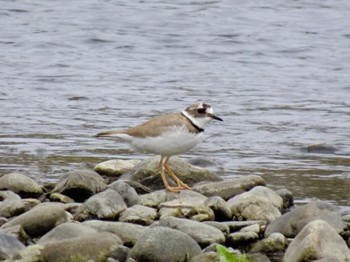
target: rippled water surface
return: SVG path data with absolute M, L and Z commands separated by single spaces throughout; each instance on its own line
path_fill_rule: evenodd
M 198 161 L 226 178 L 249 174 L 260 174 L 272 188 L 288 188 L 300 202 L 315 197 L 342 205 L 350 205 L 350 135 L 350 0 L 332 1 L 224 1 L 105 1 L 87 0 L 81 1 L 3 0 L 0 9 L 0 173 L 19 171 L 41 181 L 57 180 L 63 171 L 85 167 L 91 168 L 98 162 L 112 158 L 132 159 L 149 157 L 132 151 L 124 144 L 93 138 L 92 135 L 102 130 L 128 127 L 160 114 L 180 111 L 193 102 L 206 101 L 225 121 L 213 123 L 206 129 L 206 141 L 184 156 L 189 161 Z M 328 150 L 307 152 L 307 146 L 324 143 Z

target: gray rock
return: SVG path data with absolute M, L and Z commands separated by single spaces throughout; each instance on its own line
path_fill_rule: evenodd
M 229 235 L 230 231 L 230 230 L 229 226 L 224 224 L 220 222 L 214 221 L 207 221 L 203 222 L 203 223 L 216 228 L 218 229 L 224 234 L 225 238 Z
M 126 261 L 130 250 L 128 247 L 122 246 L 118 246 L 111 251 L 110 256 L 107 260 L 106 262 L 117 262 Z
M 17 225 L 3 229 L 0 229 L 0 234 L 8 235 L 13 237 L 20 241 L 21 242 L 25 244 L 29 241 L 27 240 L 31 240 L 31 239 L 28 235 L 24 230 L 22 226 L 20 225 Z
M 232 216 L 232 213 L 229 206 L 224 199 L 218 196 L 212 196 L 205 200 L 204 205 L 207 206 L 212 209 L 215 215 L 215 220 L 218 221 L 227 221 L 231 220 Z
M 11 259 L 13 255 L 20 251 L 21 250 L 25 249 L 25 246 L 18 240 L 15 237 L 3 234 L 0 234 L 0 260 Z
M 267 198 L 258 194 L 258 195 L 249 191 L 236 196 L 230 199 L 227 203 L 231 210 L 233 217 L 238 220 L 244 219 L 247 220 L 263 220 L 269 223 L 270 222 L 281 216 L 279 209 Z M 276 194 L 281 201 L 281 207 L 282 205 L 282 199 Z
M 228 226 L 231 232 L 237 231 L 240 230 L 245 227 L 253 225 L 258 224 L 261 226 L 265 226 L 266 225 L 266 221 L 260 220 L 252 220 L 248 221 L 232 221 L 220 222 L 223 224 Z
M 266 185 L 265 181 L 259 176 L 253 175 L 250 175 L 232 179 L 219 182 L 213 182 L 209 183 L 199 184 L 193 187 L 194 190 L 208 197 L 213 196 L 219 196 L 226 200 L 249 190 L 256 186 L 261 185 L 263 186 Z
M 140 225 L 133 224 L 129 223 L 119 222 L 113 222 L 94 220 L 90 220 L 82 223 L 82 225 L 84 225 L 92 228 L 95 229 L 100 232 L 110 232 L 115 234 L 121 238 L 125 246 L 132 247 L 139 239 L 145 232 L 147 228 Z
M 251 252 L 255 252 L 270 253 L 274 252 L 283 251 L 287 245 L 287 240 L 284 235 L 283 235 L 279 233 L 272 233 L 270 236 L 257 242 L 258 243 L 254 243 L 250 251 Z
M 0 229 L 5 229 L 17 225 L 21 225 L 25 231 L 27 233 L 31 236 L 37 236 L 42 235 L 46 233 L 56 226 L 67 221 L 68 217 L 66 213 L 62 204 L 56 203 L 43 203 L 11 220 L 3 225 Z
M 82 202 L 91 196 L 101 191 L 105 190 L 107 186 L 103 178 L 97 173 L 93 171 L 89 170 L 74 170 L 76 171 L 71 171 L 64 174 L 61 177 L 53 190 L 53 193 L 57 192 L 62 194 L 68 196 L 78 202 Z
M 167 194 L 165 190 L 158 190 L 153 192 L 141 195 L 140 197 L 141 203 L 142 205 L 151 207 L 156 208 L 163 202 L 165 202 L 167 198 Z M 180 192 L 182 192 L 181 190 Z
M 133 206 L 128 208 L 124 211 L 121 214 L 119 218 L 120 223 L 121 222 L 125 222 L 138 224 L 143 225 L 149 225 L 153 223 L 157 215 L 157 213 L 155 209 L 148 207 L 140 205 L 135 205 Z
M 238 231 L 242 232 L 254 232 L 258 234 L 260 234 L 263 230 L 260 224 L 257 223 L 257 224 L 250 225 L 243 228 Z
M 278 189 L 280 190 L 276 190 L 276 192 L 283 200 L 283 208 L 284 210 L 289 208 L 293 206 L 294 204 L 294 199 L 292 193 L 287 189 Z
M 43 248 L 43 246 L 39 245 L 31 245 L 16 253 L 11 261 L 22 262 L 31 262 L 42 261 L 40 257 L 41 255 L 41 251 Z
M 336 230 L 326 222 L 323 220 L 314 220 L 306 225 L 293 240 L 290 244 L 285 254 L 283 261 L 286 262 L 309 261 L 310 259 L 315 260 L 319 259 L 325 261 L 350 261 L 350 251 L 345 242 L 338 234 Z
M 77 210 L 75 214 L 75 218 L 80 221 L 84 220 L 97 218 L 102 219 L 116 219 L 120 213 L 127 209 L 127 206 L 122 197 L 115 191 L 111 189 L 108 189 L 95 195 L 91 197 L 82 204 Z
M 277 232 L 281 233 L 287 237 L 295 237 L 301 230 L 305 225 L 312 221 L 317 219 L 321 219 L 329 223 L 337 232 L 341 232 L 345 227 L 345 225 L 341 218 L 337 208 L 330 204 L 325 202 L 319 201 L 313 201 L 305 205 L 298 207 L 278 218 L 268 225 L 265 232 L 265 236 L 268 236 L 272 233 Z
M 95 166 L 95 171 L 101 175 L 118 178 L 119 177 L 133 168 L 139 163 L 142 161 L 140 160 L 130 160 L 112 159 L 114 160 L 110 160 L 102 162 Z
M 232 233 L 228 236 L 227 241 L 231 246 L 235 247 L 249 244 L 258 240 L 259 238 L 258 234 L 254 232 L 234 232 L 236 233 Z
M 43 193 L 42 189 L 37 183 L 37 182 L 30 178 L 22 174 L 18 173 L 10 173 L 4 175 L 0 177 L 0 190 L 9 190 L 14 192 L 18 194 L 22 197 L 38 197 Z
M 112 250 L 120 246 L 120 239 L 112 233 L 106 232 L 97 232 L 89 235 L 79 236 L 78 237 L 64 240 L 45 245 L 41 252 L 41 261 L 59 262 L 74 261 L 84 261 L 105 262 L 109 256 Z
M 159 165 L 160 157 L 157 156 L 143 161 L 137 165 L 131 170 L 125 174 L 121 176 L 121 180 L 129 180 L 138 182 L 154 190 L 163 189 L 164 187 L 160 174 L 158 167 Z M 188 163 L 177 156 L 172 156 L 168 162 L 170 167 L 177 176 L 184 182 L 190 186 L 192 186 L 196 183 L 202 181 L 218 181 L 223 180 L 217 176 L 213 174 L 208 170 L 200 167 L 194 166 Z M 169 177 L 169 184 L 176 185 Z
M 192 262 L 220 262 L 220 256 L 215 252 L 204 252 L 206 253 L 201 253 L 193 258 L 191 261 Z
M 130 252 L 129 257 L 137 261 L 143 261 L 162 262 L 175 261 L 180 262 L 191 261 L 192 258 L 199 254 L 201 250 L 197 243 L 188 235 L 180 231 L 174 229 L 161 227 L 156 227 L 148 230 L 137 242 Z
M 254 262 L 271 262 L 271 260 L 265 255 L 261 253 L 251 253 L 247 254 L 247 259 L 249 259 L 249 261 Z M 279 260 L 272 260 L 275 261 L 281 261 Z
M 284 209 L 283 208 L 283 200 L 276 192 L 269 188 L 262 186 L 257 186 L 244 194 L 248 195 L 251 194 L 257 196 L 259 196 L 265 198 L 270 202 L 276 207 L 280 210 Z
M 216 228 L 203 223 L 186 219 L 171 217 L 166 217 L 159 220 L 159 226 L 167 227 L 179 230 L 189 235 L 202 247 L 208 246 L 212 243 L 225 243 L 225 238 L 223 234 L 220 230 Z
M 25 211 L 25 207 L 21 200 L 20 196 L 19 196 L 11 191 L 0 191 L 0 199 L 4 200 L 0 203 L 0 216 L 3 217 L 9 218 L 20 214 L 24 212 Z
M 140 204 L 141 202 L 140 198 L 135 189 L 123 181 L 116 181 L 114 182 L 108 186 L 109 188 L 114 190 L 120 194 L 123 198 L 128 207 L 130 207 L 134 205 Z
M 96 230 L 90 227 L 82 225 L 77 223 L 68 222 L 59 225 L 41 237 L 37 242 L 37 244 L 41 245 L 45 246 L 44 245 L 68 239 L 73 238 L 80 236 L 87 236 L 97 232 Z M 120 239 L 120 244 L 122 244 L 121 240 Z

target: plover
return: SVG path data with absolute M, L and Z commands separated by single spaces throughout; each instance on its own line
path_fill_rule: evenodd
M 179 179 L 170 168 L 168 164 L 169 158 L 174 155 L 178 155 L 187 152 L 203 140 L 203 133 L 207 123 L 214 119 L 215 120 L 224 121 L 219 117 L 214 115 L 212 107 L 204 103 L 198 103 L 189 106 L 181 112 L 155 117 L 144 123 L 127 129 L 101 132 L 96 135 L 98 137 L 115 137 L 125 140 L 130 143 L 133 148 L 139 151 L 156 154 L 161 156 L 159 164 L 159 170 L 166 190 L 173 192 L 177 192 L 182 189 L 192 189 Z M 177 183 L 177 187 L 170 186 L 166 178 L 165 169 L 169 176 Z

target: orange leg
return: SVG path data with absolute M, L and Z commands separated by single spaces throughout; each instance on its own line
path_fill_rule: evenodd
M 163 162 L 164 157 L 162 156 L 160 160 L 159 167 L 159 168 L 164 185 L 166 190 L 167 190 L 171 192 L 179 192 L 179 189 L 181 189 L 177 187 L 173 187 L 169 186 L 168 181 L 167 182 L 164 170 L 165 162 L 166 162 L 168 158 L 166 159 L 164 163 Z
M 178 185 L 178 189 L 187 189 L 192 190 L 192 188 L 187 185 L 176 176 L 170 168 L 168 164 L 168 161 L 170 157 L 167 157 L 164 162 L 164 166 L 167 171 L 170 177 L 171 176 L 177 184 Z

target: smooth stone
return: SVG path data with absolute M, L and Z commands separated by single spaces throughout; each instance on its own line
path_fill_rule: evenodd
M 78 237 L 64 240 L 45 245 L 41 252 L 41 261 L 60 262 L 72 261 L 79 262 L 93 261 L 96 262 L 105 262 L 109 256 L 112 250 L 120 246 L 120 239 L 115 235 L 111 233 L 107 232 L 97 232 L 89 235 L 79 236 Z
M 73 199 L 60 193 L 51 193 L 49 197 L 51 201 L 55 202 L 68 203 L 73 203 L 74 201 Z
M 270 202 L 276 207 L 280 210 L 284 209 L 283 208 L 283 200 L 276 192 L 269 188 L 264 186 L 257 186 L 244 194 L 249 195 L 249 194 L 253 195 L 258 196 L 265 198 Z
M 292 193 L 287 189 L 281 189 L 274 191 L 282 198 L 283 202 L 283 210 L 285 210 L 291 208 L 294 204 L 294 199 Z
M 0 260 L 11 259 L 13 255 L 22 250 L 25 249 L 25 246 L 16 238 L 12 236 L 3 234 L 0 234 Z
M 218 229 L 212 226 L 199 222 L 186 219 L 171 217 L 167 217 L 159 220 L 159 226 L 171 228 L 179 230 L 187 234 L 193 238 L 201 247 L 205 247 L 213 243 L 225 243 L 225 237 L 223 233 Z
M 225 238 L 229 235 L 230 231 L 230 230 L 229 226 L 224 224 L 220 222 L 214 221 L 207 221 L 203 222 L 203 223 L 216 228 L 218 229 L 224 234 Z
M 145 232 L 147 228 L 140 225 L 133 224 L 129 223 L 119 222 L 114 222 L 94 220 L 90 220 L 82 223 L 82 225 L 90 227 L 100 232 L 110 232 L 115 234 L 120 237 L 124 244 L 125 245 L 129 247 L 132 247 L 139 239 Z
M 129 160 L 114 159 L 106 161 L 100 163 L 95 166 L 94 170 L 101 175 L 105 176 L 118 178 L 119 177 L 125 173 L 129 171 L 142 161 L 140 160 Z
M 7 222 L 8 222 L 8 219 L 4 217 L 0 217 L 0 227 Z
M 158 208 L 158 207 L 161 203 L 165 202 L 167 198 L 167 194 L 165 190 L 158 190 L 153 192 L 141 195 L 140 194 L 141 205 L 148 206 L 154 208 Z
M 89 170 L 77 170 L 64 173 L 59 180 L 56 185 L 52 192 L 53 193 L 57 192 L 67 196 L 73 199 L 78 202 L 83 202 L 91 196 L 97 193 L 106 189 L 107 185 L 102 177 L 97 173 L 93 171 Z
M 247 253 L 247 258 L 249 262 L 271 262 L 271 260 L 265 255 L 261 253 L 249 253 L 248 255 Z M 280 260 L 275 260 L 278 261 Z
M 37 244 L 41 245 L 45 246 L 44 245 L 68 239 L 73 238 L 80 236 L 86 236 L 97 232 L 96 230 L 90 227 L 82 225 L 77 223 L 68 222 L 59 225 L 41 237 L 37 242 Z
M 41 251 L 43 248 L 43 246 L 35 244 L 36 245 L 30 245 L 16 253 L 11 261 L 22 262 L 33 262 L 42 261 L 40 255 L 41 257 Z
M 233 179 L 217 182 L 211 182 L 197 185 L 193 187 L 193 191 L 194 190 L 208 197 L 213 196 L 219 196 L 226 200 L 247 191 L 256 186 L 261 185 L 263 186 L 266 185 L 265 181 L 259 176 L 253 175 L 245 176 Z
M 272 221 L 281 216 L 279 209 L 268 199 L 262 196 L 253 194 L 255 193 L 246 192 L 232 198 L 227 202 L 231 210 L 234 220 L 263 220 L 268 223 Z
M 115 248 L 114 248 L 109 255 L 110 257 L 108 258 L 106 262 L 119 262 L 126 261 L 130 251 L 131 250 L 127 247 L 123 246 L 119 246 Z
M 38 197 L 43 194 L 42 188 L 41 187 L 36 181 L 31 178 L 19 173 L 10 173 L 4 175 L 0 177 L 0 190 L 9 190 L 20 195 L 20 196 L 25 198 L 28 197 Z
M 220 256 L 215 252 L 206 252 L 198 255 L 193 258 L 192 258 L 191 262 L 220 262 Z
M 249 220 L 247 221 L 232 221 L 220 222 L 223 224 L 228 226 L 230 230 L 230 232 L 234 232 L 240 230 L 245 227 L 253 225 L 258 224 L 261 226 L 265 226 L 266 225 L 266 221 L 260 220 Z
M 127 173 L 121 176 L 121 180 L 129 180 L 138 182 L 145 186 L 146 186 L 154 190 L 164 189 L 164 185 L 159 171 L 159 167 L 160 156 L 155 157 L 144 160 Z M 175 174 L 180 179 L 185 183 L 190 186 L 192 186 L 196 183 L 202 181 L 221 181 L 222 179 L 212 173 L 208 170 L 197 166 L 194 166 L 176 156 L 170 158 L 168 163 L 170 167 Z M 168 180 L 170 185 L 176 185 L 168 176 Z
M 0 234 L 3 234 L 12 236 L 18 240 L 25 244 L 28 242 L 30 241 L 27 241 L 32 239 L 28 236 L 28 235 L 24 230 L 22 226 L 20 225 L 16 225 L 4 229 L 0 229 Z
M 204 201 L 204 205 L 212 209 L 215 215 L 215 220 L 218 221 L 227 221 L 231 220 L 232 216 L 232 212 L 231 212 L 230 208 L 227 203 L 224 199 L 218 196 L 213 196 L 208 198 Z
M 270 236 L 257 242 L 253 244 L 252 249 L 251 247 L 250 252 L 273 253 L 271 252 L 274 252 L 283 251 L 287 245 L 287 240 L 285 236 L 279 233 L 272 233 Z
M 2 226 L 1 229 L 5 229 L 17 225 L 21 225 L 27 234 L 31 236 L 38 236 L 42 235 L 46 233 L 56 226 L 67 221 L 68 217 L 64 209 L 63 204 L 57 203 L 42 203 L 30 210 L 14 218 Z
M 235 246 L 239 246 L 246 245 L 253 242 L 257 241 L 259 238 L 258 234 L 254 232 L 234 232 L 236 233 L 232 233 L 228 236 L 227 241 L 230 245 Z
M 204 221 L 213 221 L 215 220 L 215 216 L 214 212 L 211 208 L 204 205 L 198 205 L 200 206 L 195 206 L 190 209 L 188 213 L 186 213 L 186 217 L 192 220 L 201 222 Z
M 250 225 L 243 228 L 238 231 L 242 232 L 254 232 L 258 234 L 259 234 L 263 231 L 260 224 L 252 224 L 254 225 Z
M 272 222 L 268 225 L 265 232 L 265 236 L 269 236 L 271 233 L 278 232 L 283 234 L 284 236 L 294 238 L 302 229 L 302 228 L 310 222 L 317 219 L 321 219 L 327 222 L 339 233 L 345 228 L 345 225 L 341 218 L 340 214 L 336 207 L 326 202 L 318 201 L 313 201 L 305 205 L 297 207 L 289 212 L 283 215 Z
M 101 219 L 116 219 L 120 213 L 127 209 L 127 206 L 124 200 L 120 195 L 120 194 L 115 191 L 111 189 L 108 189 L 104 191 L 92 196 L 88 199 L 76 210 L 75 217 L 76 219 L 81 221 L 85 220 L 98 218 Z
M 118 180 L 109 185 L 108 188 L 112 189 L 119 193 L 123 198 L 128 207 L 130 207 L 134 205 L 140 204 L 141 202 L 140 198 L 135 189 L 126 183 L 126 182 Z
M 25 207 L 21 200 L 20 196 L 15 193 L 11 191 L 0 191 L 0 200 L 2 200 L 0 203 L 0 216 L 3 217 L 9 218 L 20 214 L 24 212 L 25 211 Z
M 140 205 L 135 205 L 133 206 L 128 208 L 120 214 L 119 221 L 122 222 L 133 223 L 143 225 L 149 225 L 153 223 L 157 216 L 157 212 L 155 209 L 148 207 Z
M 143 261 L 162 262 L 173 261 L 182 262 L 189 261 L 201 252 L 199 245 L 188 235 L 178 230 L 162 227 L 149 228 L 145 233 L 137 242 L 130 252 L 129 257 L 137 261 Z
M 298 234 L 292 241 L 286 251 L 283 261 L 286 262 L 309 261 L 312 258 L 313 261 L 317 260 L 332 261 L 350 261 L 350 251 L 345 242 L 339 235 L 336 230 L 325 221 L 318 219 L 307 224 Z

